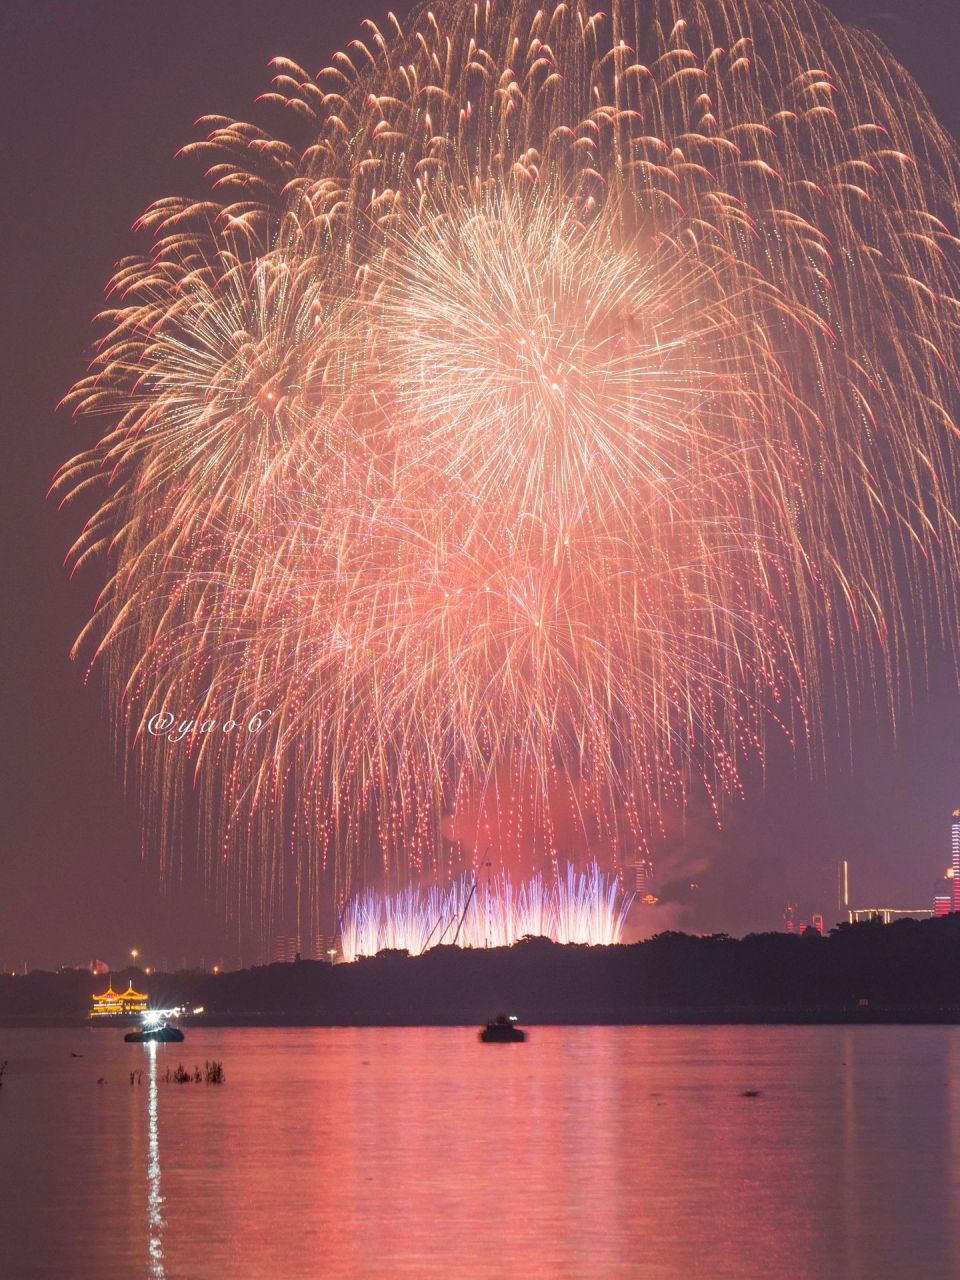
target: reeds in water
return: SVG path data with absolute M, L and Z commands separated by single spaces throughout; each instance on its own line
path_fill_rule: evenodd
M 173 1071 L 168 1067 L 163 1078 L 165 1083 L 176 1083 L 180 1084 L 193 1083 L 222 1084 L 225 1080 L 225 1076 L 222 1062 L 218 1060 L 206 1060 L 202 1070 L 198 1064 L 191 1073 L 181 1062 Z

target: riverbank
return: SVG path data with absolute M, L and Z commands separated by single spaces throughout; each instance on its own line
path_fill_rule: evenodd
M 477 951 L 440 946 L 418 957 L 392 951 L 348 965 L 311 962 L 276 964 L 217 974 L 200 971 L 146 975 L 135 969 L 112 975 L 114 984 L 145 987 L 154 1006 L 203 1005 L 208 1024 L 239 1026 L 461 1025 L 478 1023 L 507 1008 L 528 1024 L 577 1025 L 892 1023 L 960 1023 L 960 915 L 933 920 L 841 926 L 827 935 L 758 934 L 738 940 L 720 934 L 703 938 L 669 932 L 635 945 L 608 947 L 565 946 L 533 938 L 511 947 Z M 105 985 L 104 978 L 73 970 L 0 977 L 0 1026 L 83 1025 L 94 993 Z

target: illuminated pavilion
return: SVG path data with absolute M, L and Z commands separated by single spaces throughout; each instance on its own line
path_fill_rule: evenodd
M 118 993 L 113 990 L 111 981 L 106 992 L 93 996 L 93 1006 L 90 1014 L 91 1018 L 138 1014 L 146 1011 L 149 997 L 145 994 L 136 991 L 130 982 L 126 991 Z

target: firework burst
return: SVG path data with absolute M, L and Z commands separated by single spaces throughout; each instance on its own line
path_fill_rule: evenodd
M 501 822 L 528 837 L 544 864 L 560 865 L 548 796 L 562 789 L 615 862 L 640 845 L 663 799 L 682 802 L 693 780 L 717 800 L 736 790 L 743 760 L 761 757 L 771 723 L 795 741 L 814 738 L 827 687 L 896 683 L 918 641 L 952 631 L 958 553 L 953 448 L 958 326 L 957 156 L 913 84 L 877 43 L 806 2 L 618 0 L 604 16 L 580 4 L 445 4 L 357 41 L 314 78 L 281 59 L 265 107 L 282 121 L 276 130 L 214 117 L 205 140 L 185 149 L 207 162 L 211 198 L 161 200 L 143 215 L 151 252 L 119 264 L 92 369 L 67 398 L 77 412 L 110 417 L 108 434 L 63 469 L 54 487 L 68 498 L 94 487 L 100 502 L 72 554 L 108 565 L 107 583 L 79 647 L 105 670 L 121 735 L 138 761 L 151 829 L 168 849 L 186 790 L 197 786 L 215 866 L 236 893 L 268 905 L 289 866 L 310 900 L 376 864 L 396 882 L 444 863 L 442 824 L 508 772 L 514 784 Z M 167 709 L 192 726 L 178 743 L 150 739 L 149 716 Z M 265 734 L 210 731 L 254 716 L 270 720 Z

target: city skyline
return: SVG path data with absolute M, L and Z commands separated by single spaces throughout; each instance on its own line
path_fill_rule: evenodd
M 353 960 L 397 947 L 415 956 L 444 943 L 474 948 L 499 947 L 525 936 L 549 936 L 553 941 L 605 945 L 636 942 L 676 929 L 707 937 L 720 931 L 701 931 L 692 927 L 701 886 L 697 881 L 685 886 L 697 896 L 681 899 L 688 906 L 684 918 L 676 918 L 674 898 L 667 897 L 664 913 L 657 912 L 664 890 L 651 857 L 624 868 L 618 877 L 605 877 L 595 862 L 578 876 L 572 863 L 566 866 L 567 893 L 573 902 L 575 878 L 584 902 L 604 903 L 597 924 L 574 925 L 568 937 L 550 921 L 554 890 L 549 875 L 530 885 L 511 885 L 509 874 L 497 878 L 491 895 L 491 877 L 482 882 L 480 872 L 441 884 L 412 887 L 392 900 L 376 893 L 357 894 L 344 905 L 329 931 L 275 932 L 258 939 L 245 957 L 241 950 L 214 958 L 201 954 L 198 960 L 183 955 L 171 965 L 164 951 L 152 956 L 133 946 L 111 964 L 97 956 L 87 961 L 64 957 L 47 969 L 88 971 L 94 974 L 135 971 L 145 975 L 178 972 L 219 972 L 277 963 Z M 812 928 L 823 936 L 830 927 L 879 919 L 888 924 L 897 919 L 939 917 L 960 912 L 960 808 L 951 814 L 948 843 L 949 861 L 943 876 L 935 881 L 930 905 L 921 905 L 921 897 L 884 907 L 868 891 L 860 892 L 847 858 L 836 865 L 836 903 L 825 907 L 807 892 L 784 904 L 780 920 L 749 933 L 800 933 Z M 0 974 L 27 973 L 32 968 L 25 959 L 14 966 L 0 953 Z M 472 902 L 478 918 L 459 938 Z M 497 914 L 496 923 L 488 917 L 492 908 Z M 527 907 L 526 895 L 536 894 Z

